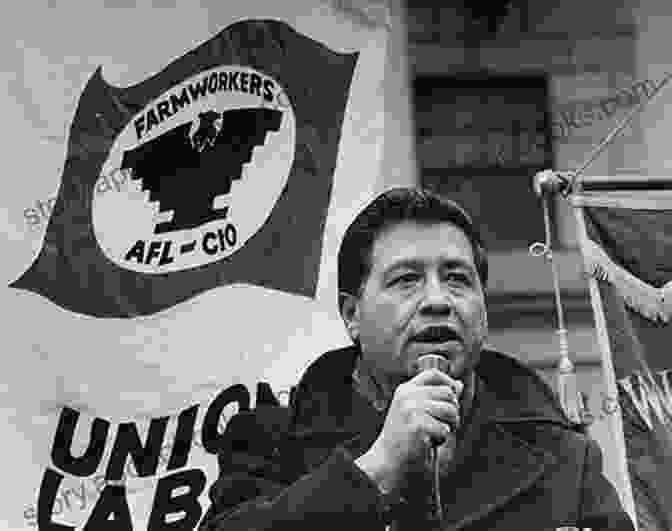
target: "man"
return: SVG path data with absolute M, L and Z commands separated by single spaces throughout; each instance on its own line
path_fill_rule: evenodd
M 293 396 L 287 430 L 279 429 L 278 415 L 263 411 L 235 416 L 226 428 L 232 442 L 220 455 L 221 475 L 210 491 L 212 505 L 202 523 L 202 530 L 354 529 L 445 529 L 486 530 L 549 529 L 570 526 L 625 530 L 634 529 L 613 488 L 601 472 L 601 453 L 596 443 L 568 422 L 546 384 L 533 372 L 511 358 L 484 348 L 487 323 L 484 290 L 488 272 L 487 258 L 478 231 L 460 206 L 421 189 L 394 189 L 378 197 L 359 214 L 345 234 L 338 256 L 340 311 L 354 346 L 322 354 L 305 372 Z M 422 369 L 417 360 L 428 354 L 438 355 L 445 365 L 444 370 Z

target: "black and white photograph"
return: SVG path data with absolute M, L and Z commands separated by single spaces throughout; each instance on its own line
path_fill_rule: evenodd
M 384 531 L 672 531 L 672 368 L 665 345 L 672 344 L 672 65 L 672 4 L 659 0 L 453 0 L 191 0 L 39 0 L 9 5 L 0 19 L 3 74 L 4 187 L 0 197 L 2 360 L 0 368 L 1 469 L 6 473 L 0 528 L 14 531 L 313 531 L 317 529 Z

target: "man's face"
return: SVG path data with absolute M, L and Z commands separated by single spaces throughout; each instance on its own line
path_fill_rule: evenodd
M 472 247 L 464 232 L 452 223 L 420 224 L 408 221 L 396 224 L 380 234 L 372 249 L 370 273 L 363 286 L 360 297 L 351 299 L 350 312 L 344 312 L 353 336 L 359 339 L 365 360 L 392 383 L 399 383 L 415 373 L 415 362 L 420 355 L 437 352 L 449 360 L 453 377 L 460 377 L 477 364 L 483 342 L 487 333 L 487 319 L 483 289 L 475 265 Z

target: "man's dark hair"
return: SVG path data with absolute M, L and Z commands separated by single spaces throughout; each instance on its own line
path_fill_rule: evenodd
M 383 193 L 376 198 L 361 211 L 346 230 L 338 254 L 338 292 L 358 295 L 363 283 L 370 273 L 372 252 L 375 241 L 384 230 L 405 221 L 431 224 L 445 222 L 453 223 L 463 231 L 471 243 L 477 272 L 483 286 L 486 285 L 488 273 L 487 254 L 479 231 L 465 210 L 458 204 L 426 189 L 414 188 L 394 188 Z

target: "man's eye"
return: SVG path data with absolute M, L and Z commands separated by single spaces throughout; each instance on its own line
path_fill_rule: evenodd
M 417 281 L 419 275 L 412 273 L 408 273 L 404 274 L 398 275 L 392 278 L 390 285 L 399 285 L 403 286 L 412 284 Z
M 468 274 L 460 272 L 451 272 L 446 275 L 446 279 L 451 282 L 453 282 L 465 285 L 471 285 L 471 278 Z

